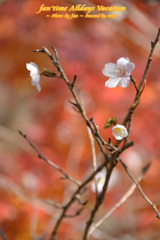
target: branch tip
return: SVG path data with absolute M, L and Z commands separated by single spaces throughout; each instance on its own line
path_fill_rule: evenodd
M 19 134 L 23 137 L 26 138 L 28 136 L 22 132 L 23 131 L 18 130 Z
M 74 77 L 73 82 L 69 85 L 71 85 L 71 89 L 72 87 L 73 89 L 75 84 L 77 79 L 77 75 L 74 75 Z
M 151 162 L 147 163 L 147 165 L 142 169 L 142 173 L 145 174 L 147 172 L 151 165 Z
M 92 121 L 93 123 L 93 117 L 92 117 L 89 119 L 91 123 Z
M 69 102 L 70 103 L 77 108 L 78 108 L 77 103 L 71 102 L 73 101 L 68 100 Z

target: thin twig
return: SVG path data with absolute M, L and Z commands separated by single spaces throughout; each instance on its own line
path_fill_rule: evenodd
M 142 87 L 146 78 L 149 68 L 150 64 L 152 60 L 152 56 L 157 43 L 158 43 L 158 42 L 160 38 L 160 29 L 159 27 L 158 32 L 154 41 L 155 42 L 151 42 L 151 48 L 149 56 L 147 62 L 144 73 L 142 77 L 142 79 L 139 85 L 139 89 L 140 91 Z
M 93 136 L 91 131 L 89 127 L 87 126 L 86 126 L 90 142 L 91 145 L 92 159 L 93 170 L 95 171 L 97 167 L 97 162 L 96 155 L 95 144 Z M 84 100 L 82 96 L 81 91 L 79 91 L 80 101 L 81 99 L 81 105 L 86 116 L 86 111 L 84 105 Z M 97 197 L 98 195 L 97 180 L 96 175 L 94 179 L 95 187 L 95 191 Z
M 159 218 L 160 220 L 160 214 L 158 210 L 159 209 L 157 209 L 155 204 L 151 202 L 151 200 L 146 196 L 138 182 L 134 177 L 129 170 L 127 166 L 120 157 L 119 160 L 125 170 L 129 176 L 136 185 L 140 192 L 142 196 L 154 210 L 156 212 L 158 220 Z
M 105 181 L 102 192 L 100 194 L 96 200 L 96 202 L 94 208 L 92 209 L 90 217 L 88 221 L 87 222 L 86 227 L 84 233 L 83 240 L 87 240 L 89 236 L 89 231 L 92 224 L 94 220 L 96 214 L 99 208 L 103 202 L 105 197 L 106 192 L 108 188 L 108 184 L 113 170 L 116 164 L 115 164 L 112 162 L 111 162 L 109 167 L 107 168 L 107 172 Z
M 70 82 L 64 72 L 60 64 L 58 54 L 56 49 L 53 45 L 53 49 L 55 56 L 55 57 L 52 55 L 46 47 L 42 47 L 42 50 L 36 50 L 36 52 L 42 52 L 48 55 L 48 56 L 52 61 L 52 62 L 57 69 L 60 73 L 63 79 L 67 85 L 73 97 L 75 102 L 74 105 L 79 111 L 86 124 L 86 125 L 91 131 L 100 148 L 100 149 L 104 156 L 105 160 L 105 162 L 101 165 L 102 167 L 95 169 L 97 170 L 90 174 L 90 175 L 77 189 L 73 194 L 65 206 L 60 215 L 55 225 L 54 230 L 52 233 L 52 235 L 51 239 L 54 240 L 56 236 L 58 229 L 62 220 L 65 216 L 66 212 L 68 209 L 76 199 L 75 196 L 80 193 L 80 192 L 84 187 L 87 184 L 94 178 L 98 171 L 99 172 L 109 161 L 110 163 L 110 158 L 107 152 L 104 147 L 99 138 L 98 138 L 94 135 L 95 131 L 92 127 L 90 122 L 83 109 L 76 93 L 74 86 L 76 79 L 74 78 L 73 84 L 71 83 Z
M 53 72 L 49 72 L 48 70 L 46 71 L 44 71 L 40 72 L 40 75 L 43 75 L 47 77 L 52 77 L 61 78 L 61 75 L 59 75 Z
M 75 74 L 73 81 L 71 85 L 72 88 L 74 88 L 77 78 L 77 76 Z
M 65 214 L 64 217 L 69 218 L 73 218 L 80 215 L 84 208 L 84 206 L 83 206 L 77 210 L 74 214 L 70 214 L 69 216 L 69 214 Z
M 57 169 L 60 173 L 64 175 L 65 178 L 63 179 L 68 179 L 74 183 L 78 186 L 80 186 L 80 182 L 76 180 L 72 177 L 66 173 L 57 165 L 51 161 L 41 154 L 41 153 L 35 146 L 22 131 L 18 131 L 20 135 L 24 138 L 35 151 L 38 155 L 39 158 L 44 160 L 46 162 L 51 166 Z
M 62 66 L 60 64 L 59 57 L 56 49 L 53 45 L 52 47 L 55 55 L 55 57 L 53 56 L 47 48 L 43 46 L 41 50 L 34 50 L 34 52 L 41 52 L 46 54 L 52 61 L 52 62 L 57 69 L 60 73 L 61 74 L 61 78 L 64 80 L 68 87 L 75 101 L 74 105 L 79 111 L 86 124 L 90 129 L 96 140 L 100 148 L 100 149 L 104 156 L 107 162 L 109 162 L 109 155 L 107 153 L 100 140 L 94 135 L 95 131 L 92 127 L 89 120 L 84 112 L 82 108 L 79 100 L 74 88 L 74 83 L 75 85 L 76 78 L 74 77 L 73 83 L 70 83 L 70 82 L 67 77 L 63 70 Z
M 132 82 L 133 83 L 135 88 L 138 93 L 139 91 L 136 81 L 132 76 L 131 74 L 130 78 Z
M 128 135 L 125 140 L 125 144 L 128 141 L 131 130 L 131 126 L 135 109 L 136 109 L 140 101 L 140 98 L 146 84 L 146 77 L 149 69 L 150 63 L 151 63 L 154 50 L 160 38 L 160 27 L 156 36 L 154 42 L 151 42 L 151 48 L 150 52 L 145 69 L 140 83 L 138 87 L 135 80 L 131 75 L 131 80 L 133 83 L 135 87 L 136 91 L 134 102 L 131 105 L 123 121 L 123 126 L 124 124 L 125 128 L 128 122 Z M 117 140 L 119 141 L 116 141 L 115 146 L 118 147 L 121 142 L 121 140 Z
M 106 162 L 104 162 L 98 166 L 96 170 L 97 171 L 92 172 L 82 183 L 72 195 L 71 197 L 64 207 L 63 210 L 60 215 L 56 222 L 54 229 L 54 232 L 53 230 L 51 240 L 55 240 L 56 235 L 59 227 L 66 213 L 69 208 L 74 202 L 76 199 L 76 197 L 87 184 L 91 181 L 92 181 L 96 174 L 102 170 L 106 164 Z
M 75 198 L 80 205 L 84 206 L 88 203 L 87 199 L 86 201 L 81 201 L 80 196 L 80 194 L 77 194 L 75 197 Z
M 135 183 L 133 183 L 126 193 L 122 196 L 120 200 L 107 212 L 101 219 L 93 224 L 89 232 L 89 236 L 104 222 L 108 219 L 111 214 L 120 206 L 131 196 L 136 188 L 137 187 Z M 139 182 L 143 179 L 143 175 L 142 175 L 138 177 L 137 182 Z
M 63 205 L 62 205 L 58 203 L 56 203 L 49 199 L 47 199 L 46 202 L 57 208 L 63 209 Z
M 54 57 L 46 47 L 42 47 L 42 50 L 35 50 L 38 52 L 42 52 L 48 55 L 49 59 L 50 58 L 60 74 L 61 78 L 65 81 L 73 97 L 75 102 L 71 104 L 73 104 L 79 112 L 84 120 L 88 128 L 89 128 L 98 144 L 105 158 L 105 162 L 98 167 L 93 173 L 91 173 L 89 177 L 79 185 L 77 189 L 72 195 L 64 207 L 59 217 L 56 222 L 54 230 L 52 233 L 52 240 L 55 240 L 58 229 L 62 221 L 65 216 L 67 211 L 76 199 L 76 195 L 80 193 L 83 188 L 94 178 L 98 171 L 100 171 L 109 162 L 109 166 L 107 169 L 107 173 L 105 183 L 102 191 L 96 200 L 96 202 L 86 226 L 84 234 L 83 240 L 87 239 L 90 228 L 94 220 L 95 215 L 97 212 L 100 206 L 103 202 L 105 194 L 107 190 L 108 183 L 113 169 L 116 166 L 119 155 L 127 148 L 133 145 L 133 142 L 128 142 L 128 138 L 124 142 L 123 146 L 119 149 L 117 148 L 122 141 L 117 141 L 115 145 L 111 150 L 112 153 L 111 156 L 109 155 L 104 147 L 104 145 L 112 147 L 110 143 L 106 143 L 102 138 L 99 133 L 97 126 L 94 122 L 90 122 L 80 102 L 76 92 L 74 88 L 74 83 L 75 85 L 76 78 L 74 78 L 73 83 L 70 82 L 64 72 L 60 64 L 59 57 L 56 49 L 53 45 Z M 123 125 L 126 126 L 128 122 L 128 130 L 130 134 L 132 118 L 135 110 L 139 103 L 141 94 L 143 89 L 143 85 L 149 66 L 151 60 L 148 60 L 148 63 L 146 67 L 146 74 L 142 78 L 141 85 L 138 90 L 135 80 L 133 80 L 134 85 L 136 89 L 136 95 L 135 99 L 128 112 L 124 120 Z M 151 57 L 155 46 L 158 41 L 158 36 L 152 45 L 152 52 Z M 141 89 L 142 86 L 142 91 Z M 137 184 L 136 185 L 138 188 Z M 93 128 L 92 125 L 93 124 Z
M 99 132 L 99 128 L 96 124 L 93 117 L 92 118 L 91 116 L 90 121 L 93 125 L 94 127 L 95 133 L 94 133 L 96 137 L 98 137 L 102 144 L 103 145 L 107 146 L 107 148 L 108 146 L 110 150 L 115 150 L 116 152 L 117 148 L 115 146 L 110 143 L 109 143 L 105 141 L 104 140 L 101 136 Z
M 87 127 L 87 130 L 90 141 L 92 154 L 92 158 L 93 170 L 95 171 L 97 167 L 96 153 L 95 148 L 94 140 L 93 136 L 89 127 Z M 98 192 L 97 185 L 98 183 L 97 182 L 96 175 L 94 179 L 95 187 L 95 191 L 97 197 Z
M 113 169 L 117 163 L 116 159 L 119 155 L 122 152 L 128 147 L 134 144 L 127 143 L 130 145 L 125 144 L 122 149 L 117 149 L 114 145 L 112 149 L 116 152 L 110 156 L 108 154 L 105 148 L 104 149 L 104 145 L 111 147 L 112 147 L 110 143 L 106 143 L 102 138 L 99 133 L 96 124 L 92 121 L 94 128 L 92 126 L 83 108 L 74 88 L 74 84 L 71 84 L 64 72 L 60 64 L 58 54 L 55 47 L 53 47 L 53 48 L 55 56 L 54 58 L 53 56 L 46 47 L 44 47 L 38 52 L 43 52 L 47 54 L 52 61 L 54 65 L 60 73 L 63 79 L 67 85 L 69 89 L 70 90 L 75 102 L 74 103 L 72 102 L 73 106 L 74 105 L 81 115 L 85 122 L 87 127 L 89 128 L 98 144 L 105 158 L 105 160 L 106 164 L 110 162 L 110 166 L 107 169 L 107 171 L 106 180 L 104 184 L 103 189 L 99 196 L 97 197 L 96 202 L 86 226 L 84 235 L 83 240 L 87 239 L 89 229 L 100 206 L 103 202 L 105 194 L 107 190 L 109 180 Z M 88 177 L 88 180 L 84 181 L 73 194 L 68 202 L 64 207 L 64 208 L 56 222 L 54 230 L 52 234 L 52 238 L 50 239 L 54 240 L 56 236 L 59 227 L 62 220 L 65 216 L 66 212 L 75 200 L 75 196 L 80 193 L 80 192 L 87 183 L 93 179 L 96 174 L 95 171 Z

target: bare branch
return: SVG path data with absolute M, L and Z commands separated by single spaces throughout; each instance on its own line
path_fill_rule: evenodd
M 57 50 L 56 50 L 55 46 L 52 45 L 52 48 L 53 50 L 57 61 L 59 62 L 59 58 Z
M 84 206 L 82 206 L 82 207 L 78 209 L 75 213 L 71 215 L 65 214 L 64 217 L 68 218 L 72 218 L 80 215 L 84 208 Z
M 136 185 L 142 196 L 154 210 L 157 214 L 157 218 L 160 219 L 160 214 L 158 210 L 159 209 L 157 209 L 155 204 L 151 202 L 151 200 L 146 196 L 138 182 L 131 173 L 128 168 L 126 164 L 125 164 L 121 158 L 119 158 L 119 160 L 125 170 L 129 176 L 134 182 Z
M 88 134 L 90 141 L 92 154 L 92 158 L 93 170 L 95 171 L 97 167 L 97 163 L 96 154 L 94 140 L 93 136 L 89 127 L 87 127 Z M 96 176 L 94 179 L 96 196 L 97 196 L 98 193 L 97 188 L 97 181 Z
M 95 132 L 90 123 L 90 122 L 85 113 L 83 110 L 77 95 L 74 89 L 74 85 L 76 80 L 75 76 L 73 82 L 74 83 L 70 83 L 70 82 L 65 74 L 61 65 L 60 64 L 58 54 L 56 49 L 53 45 L 52 47 L 55 55 L 55 57 L 51 54 L 47 48 L 43 46 L 41 50 L 33 50 L 36 52 L 41 52 L 47 54 L 48 56 L 52 61 L 52 62 L 57 69 L 60 73 L 61 74 L 61 78 L 64 80 L 68 87 L 75 101 L 75 103 L 74 104 L 79 111 L 86 124 L 90 129 L 96 140 L 107 162 L 109 162 L 109 156 L 106 151 L 101 142 L 94 134 Z
M 115 164 L 112 162 L 111 162 L 109 167 L 107 168 L 107 172 L 105 181 L 102 192 L 100 194 L 97 198 L 96 201 L 94 208 L 92 209 L 90 217 L 88 221 L 87 222 L 84 234 L 83 239 L 84 240 L 88 239 L 88 236 L 90 228 L 94 220 L 94 218 L 98 210 L 102 203 L 103 203 L 106 192 L 108 187 L 108 182 L 109 184 L 110 177 L 114 168 L 116 164 Z
M 133 104 L 131 104 L 131 105 L 125 118 L 124 117 L 123 125 L 126 126 L 128 122 L 128 135 L 125 141 L 126 142 L 128 141 L 130 132 L 131 130 L 131 125 L 133 117 L 134 112 L 140 101 L 140 97 L 143 91 L 146 84 L 146 79 L 145 81 L 149 68 L 150 64 L 152 60 L 152 56 L 155 48 L 160 38 L 160 27 L 156 36 L 154 42 L 151 42 L 151 48 L 150 52 L 145 69 L 140 83 L 138 87 L 137 86 L 136 82 L 131 75 L 131 80 L 135 86 L 136 92 L 135 98 Z M 115 146 L 118 147 L 121 142 L 122 141 L 116 141 Z
M 147 62 L 144 73 L 142 77 L 142 79 L 139 85 L 139 90 L 141 90 L 143 84 L 146 78 L 149 68 L 150 64 L 152 60 L 152 56 L 157 43 L 158 43 L 158 42 L 160 38 L 160 29 L 159 27 L 157 35 L 154 41 L 155 42 L 151 42 L 151 48 L 149 56 Z
M 136 183 L 133 183 L 126 193 L 122 196 L 120 200 L 107 212 L 100 220 L 93 224 L 89 232 L 89 236 L 104 222 L 108 219 L 111 214 L 120 206 L 132 195 L 137 186 Z M 138 177 L 136 181 L 139 183 L 139 182 L 143 180 L 144 176 L 144 175 L 148 169 L 149 167 L 148 163 L 142 171 L 142 174 Z
M 41 73 L 40 71 L 40 75 L 43 75 L 47 77 L 52 77 L 61 78 L 61 75 L 59 75 L 46 69 L 43 69 Z
M 22 131 L 18 131 L 20 135 L 24 138 L 35 151 L 38 155 L 39 158 L 44 160 L 46 162 L 51 166 L 55 168 L 61 173 L 64 175 L 65 179 L 67 179 L 71 181 L 77 185 L 78 186 L 80 186 L 80 182 L 76 180 L 72 177 L 66 173 L 57 165 L 51 161 L 41 154 L 41 153 L 33 144 Z
M 63 209 L 63 205 L 62 205 L 58 203 L 56 203 L 49 199 L 47 199 L 46 202 L 57 208 Z
M 138 93 L 139 91 L 136 81 L 132 76 L 131 74 L 130 79 L 134 85 L 135 88 Z
M 106 148 L 112 151 L 112 150 L 116 150 L 118 149 L 114 146 L 109 142 L 109 143 L 105 141 L 104 140 L 101 136 L 99 132 L 99 128 L 96 124 L 93 117 L 91 117 L 90 120 L 91 123 L 93 124 L 95 132 L 94 135 L 99 138 L 100 142 L 101 140 L 102 145 L 106 145 L 108 147 Z
M 80 198 L 80 194 L 77 194 L 75 197 L 75 198 L 79 204 L 84 206 L 89 202 L 87 201 L 82 202 Z
M 91 130 L 88 126 L 86 126 L 90 142 L 91 145 L 92 159 L 93 170 L 95 171 L 97 167 L 97 162 L 96 155 L 95 144 L 93 136 Z M 86 116 L 86 111 L 84 105 L 84 100 L 82 96 L 81 91 L 79 91 L 80 98 L 82 107 L 85 114 Z M 97 184 L 97 180 L 95 176 L 94 180 L 95 186 L 95 191 L 97 197 L 98 195 Z
M 43 46 L 42 49 L 36 49 L 32 51 L 35 52 L 39 52 L 47 54 L 52 61 L 56 60 L 55 59 L 53 55 L 51 54 L 47 48 Z
M 75 74 L 73 81 L 71 85 L 72 88 L 74 88 L 77 78 L 77 76 Z
M 71 197 L 64 207 L 63 210 L 60 215 L 55 225 L 54 230 L 52 233 L 52 235 L 51 240 L 55 240 L 56 235 L 59 227 L 66 213 L 69 208 L 74 202 L 77 198 L 76 197 L 87 184 L 91 181 L 92 181 L 96 174 L 102 170 L 105 165 L 106 167 L 106 162 L 104 162 L 98 167 L 97 167 L 96 171 L 95 171 L 88 176 L 77 189 L 72 195 Z
M 57 220 L 52 234 L 52 240 L 55 240 L 58 229 L 63 219 L 63 218 L 67 216 L 67 211 L 77 198 L 76 196 L 81 193 L 83 189 L 95 176 L 103 167 L 107 167 L 107 172 L 105 181 L 102 192 L 98 196 L 97 194 L 96 202 L 91 212 L 90 218 L 87 222 L 83 238 L 85 240 L 88 238 L 89 232 L 95 216 L 99 208 L 104 200 L 105 194 L 107 190 L 109 180 L 113 170 L 117 163 L 119 159 L 119 155 L 125 150 L 130 147 L 133 146 L 133 142 L 128 142 L 129 136 L 125 139 L 122 147 L 118 149 L 119 144 L 123 141 L 117 141 L 113 147 L 110 140 L 108 143 L 104 141 L 99 133 L 98 128 L 92 118 L 89 120 L 81 103 L 74 88 L 76 80 L 76 75 L 74 78 L 73 82 L 71 83 L 65 74 L 61 65 L 60 64 L 59 57 L 56 48 L 53 46 L 54 57 L 46 47 L 42 47 L 42 50 L 36 50 L 36 52 L 42 52 L 48 55 L 54 65 L 57 69 L 60 74 L 59 77 L 64 80 L 68 87 L 75 101 L 70 103 L 77 109 L 81 115 L 87 127 L 92 134 L 94 138 L 98 144 L 103 155 L 106 161 L 104 162 L 80 184 L 78 186 L 76 191 L 72 195 L 68 201 L 64 206 L 62 210 L 60 215 Z M 128 134 L 131 130 L 131 125 L 134 112 L 140 101 L 140 98 L 145 86 L 145 80 L 149 67 L 154 49 L 159 39 L 160 31 L 159 30 L 155 40 L 151 46 L 151 50 L 145 70 L 145 71 L 139 86 L 137 86 L 136 82 L 131 76 L 131 81 L 132 81 L 136 90 L 136 93 L 134 101 L 130 107 L 126 116 L 124 119 L 123 124 L 125 127 L 128 123 Z M 157 212 L 157 216 L 159 219 L 159 213 L 155 206 L 146 196 L 142 194 L 142 196 L 146 198 L 148 202 L 153 208 Z M 33 144 L 28 141 L 34 150 L 38 153 L 39 157 L 46 161 L 46 157 L 44 159 L 34 146 Z M 138 189 L 142 192 L 142 190 L 137 182 L 131 174 L 130 178 L 131 177 Z M 62 170 L 58 170 L 67 178 L 66 172 L 65 175 Z M 110 152 L 110 154 L 106 151 L 105 146 L 107 147 Z M 127 173 L 129 171 L 126 169 Z

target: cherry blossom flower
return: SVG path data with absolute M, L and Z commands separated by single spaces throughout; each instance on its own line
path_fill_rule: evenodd
M 99 172 L 96 176 L 97 186 L 97 190 L 99 193 L 102 192 L 106 177 L 107 172 L 106 169 L 103 169 L 103 170 Z M 112 173 L 109 183 L 108 187 L 108 191 L 112 190 L 121 180 L 121 177 L 119 171 L 115 168 L 113 172 Z M 93 192 L 97 191 L 95 189 L 95 183 L 93 182 L 92 181 L 91 188 Z
M 29 63 L 27 63 L 26 66 L 27 70 L 28 70 L 30 71 L 31 81 L 32 86 L 36 86 L 39 92 L 41 91 L 41 88 L 39 83 L 40 79 L 39 69 L 37 65 L 35 63 L 31 62 Z
M 122 125 L 117 124 L 117 125 L 112 128 L 112 130 L 114 137 L 118 140 L 124 139 L 123 138 L 128 136 L 128 133 L 126 128 Z
M 120 86 L 123 88 L 125 88 L 129 85 L 130 81 L 130 77 L 131 73 L 135 66 L 135 64 L 130 62 L 128 58 L 125 58 L 123 57 L 117 60 L 117 64 L 111 63 L 109 63 L 105 64 L 105 68 L 102 71 L 105 76 L 110 77 L 108 81 L 105 82 L 105 87 L 113 88 L 119 85 Z

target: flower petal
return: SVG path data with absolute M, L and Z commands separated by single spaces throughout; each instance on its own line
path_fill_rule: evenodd
M 113 71 L 117 70 L 116 69 L 116 67 L 117 65 L 113 63 L 108 63 L 104 65 L 106 66 L 105 67 L 102 71 L 105 76 L 109 77 L 113 77 L 117 76 L 117 73 Z
M 97 184 L 97 188 L 98 192 L 100 192 L 104 189 L 103 188 L 105 182 L 106 176 L 106 169 L 104 169 L 101 171 L 95 176 Z M 95 192 L 96 191 L 95 187 L 95 183 L 93 182 L 91 186 L 92 187 L 92 191 Z
M 41 91 L 41 87 L 39 83 L 40 82 L 36 83 L 37 90 L 40 92 Z
M 37 65 L 35 63 L 31 62 L 29 63 L 27 63 L 26 66 L 27 70 L 31 71 L 32 72 L 38 72 L 38 68 L 39 69 Z
M 30 62 L 30 65 L 34 66 L 35 68 L 39 69 L 37 65 L 33 62 Z
M 38 83 L 40 79 L 40 75 L 39 74 L 35 74 L 34 72 L 34 74 L 30 73 L 30 75 L 32 79 L 32 83 Z
M 129 59 L 127 58 L 121 57 L 123 58 L 121 58 L 117 60 L 117 65 L 121 68 L 119 69 L 124 69 L 125 65 L 129 62 Z
M 118 85 L 122 87 L 123 88 L 125 88 L 129 86 L 130 80 L 130 76 L 124 76 L 126 77 L 122 77 L 118 83 Z
M 132 70 L 135 68 L 135 64 L 130 62 L 128 62 L 125 67 L 125 72 L 127 75 L 131 75 Z
M 119 80 L 120 82 L 121 78 L 110 78 L 109 80 L 105 82 L 105 87 L 112 88 L 116 87 L 119 83 Z

